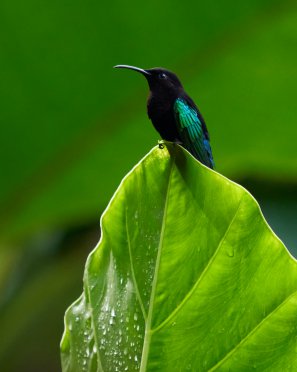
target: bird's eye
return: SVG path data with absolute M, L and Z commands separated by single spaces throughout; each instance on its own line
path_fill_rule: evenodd
M 168 76 L 164 73 L 160 73 L 159 76 L 160 79 L 164 79 Z

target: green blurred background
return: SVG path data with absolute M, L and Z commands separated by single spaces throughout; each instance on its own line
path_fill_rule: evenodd
M 1 129 L 0 238 L 0 371 L 60 371 L 59 343 L 63 330 L 63 315 L 66 308 L 81 293 L 83 269 L 86 257 L 99 239 L 99 218 L 123 176 L 155 144 L 159 138 L 146 116 L 147 85 L 142 76 L 129 71 L 111 69 L 114 64 L 131 64 L 146 68 L 160 66 L 174 70 L 182 80 L 187 91 L 200 107 L 209 128 L 217 170 L 248 188 L 259 202 L 268 221 L 293 254 L 297 256 L 297 145 L 297 1 L 250 0 L 242 3 L 234 0 L 169 1 L 131 2 L 118 1 L 108 2 L 74 0 L 70 1 L 2 0 L 0 6 L 0 82 Z

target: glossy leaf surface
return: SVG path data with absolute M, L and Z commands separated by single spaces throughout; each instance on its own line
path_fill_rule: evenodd
M 213 171 L 203 166 L 178 145 L 167 144 L 163 149 L 156 147 L 125 177 L 106 210 L 101 220 L 102 238 L 98 245 L 88 258 L 85 271 L 83 295 L 66 311 L 65 330 L 61 344 L 63 371 L 196 371 L 217 370 L 264 371 L 297 370 L 297 271 L 296 262 L 267 225 L 256 202 L 246 190 Z

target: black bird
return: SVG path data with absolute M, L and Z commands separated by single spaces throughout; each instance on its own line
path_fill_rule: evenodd
M 163 68 L 142 69 L 137 67 L 126 65 L 118 65 L 114 68 L 125 68 L 140 72 L 147 79 L 150 90 L 150 94 L 147 103 L 147 109 L 148 115 L 156 129 L 164 140 L 181 143 L 195 158 L 210 168 L 214 168 L 214 163 L 210 143 L 210 139 L 204 119 L 192 99 L 186 94 L 180 81 L 175 74 Z

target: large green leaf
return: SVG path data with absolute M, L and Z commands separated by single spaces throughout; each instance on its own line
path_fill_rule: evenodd
M 178 145 L 166 144 L 165 149 L 155 148 L 124 178 L 102 218 L 102 239 L 88 258 L 85 271 L 83 295 L 66 311 L 65 330 L 61 344 L 63 371 L 182 371 L 231 370 L 248 371 L 252 370 L 293 371 L 297 369 L 297 263 L 267 225 L 256 202 L 246 190 L 213 171 L 203 166 Z

